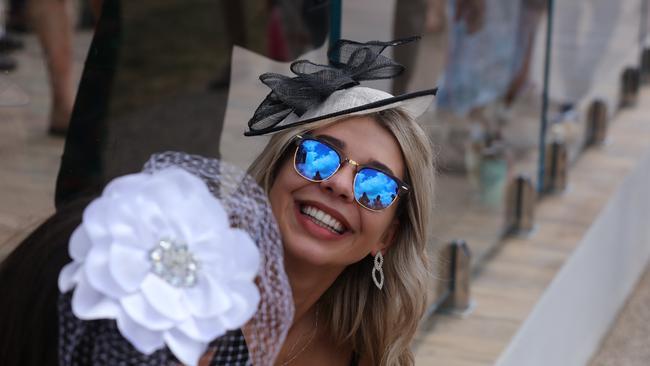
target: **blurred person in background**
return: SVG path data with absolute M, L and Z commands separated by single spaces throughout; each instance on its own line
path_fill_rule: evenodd
M 393 38 L 402 38 L 417 34 L 423 36 L 423 40 L 417 44 L 409 44 L 395 50 L 394 55 L 395 60 L 405 66 L 406 70 L 402 75 L 394 80 L 392 92 L 396 95 L 408 91 L 410 82 L 413 78 L 420 50 L 426 44 L 432 42 L 437 57 L 442 59 L 446 51 L 446 46 L 449 22 L 464 22 L 470 35 L 482 29 L 485 13 L 485 0 L 456 0 L 449 5 L 447 0 L 396 0 L 393 24 Z M 443 61 L 437 61 L 434 66 L 427 62 L 427 75 L 432 76 L 435 84 L 437 82 Z M 455 16 L 453 20 L 447 19 L 449 12 L 448 6 L 453 7 Z
M 27 10 L 30 23 L 38 37 L 43 49 L 47 66 L 52 97 L 52 102 L 50 110 L 49 133 L 55 136 L 65 136 L 69 123 L 75 96 L 75 89 L 73 77 L 73 8 L 73 3 L 68 0 L 28 0 Z
M 5 26 L 0 28 L 0 70 L 5 72 L 14 70 L 17 65 L 16 60 L 9 53 L 24 47 L 22 40 L 13 33 L 16 32 L 20 32 L 25 30 L 24 27 L 16 27 L 17 20 L 23 12 L 24 4 L 24 0 L 10 0 L 7 5 L 8 5 L 5 16 Z
M 522 0 L 521 2 L 517 42 L 517 53 L 514 58 L 515 62 L 514 69 L 515 73 L 506 93 L 503 100 L 506 107 L 510 107 L 529 82 L 529 74 L 535 41 L 539 25 L 547 5 L 547 0 Z
M 25 8 L 30 25 L 37 35 L 43 50 L 49 77 L 52 98 L 48 133 L 55 136 L 66 136 L 75 98 L 75 86 L 73 74 L 73 34 L 75 15 L 75 4 L 69 0 L 27 0 L 13 0 L 18 3 L 12 26 L 27 30 L 22 20 Z M 89 0 L 95 19 L 98 19 L 101 10 L 102 0 Z

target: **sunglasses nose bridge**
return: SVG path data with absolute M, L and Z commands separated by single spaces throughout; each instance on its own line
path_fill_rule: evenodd
M 346 163 L 354 167 L 354 170 L 357 171 L 360 165 L 360 164 L 353 160 L 349 158 L 345 158 L 344 161 L 344 163 Z

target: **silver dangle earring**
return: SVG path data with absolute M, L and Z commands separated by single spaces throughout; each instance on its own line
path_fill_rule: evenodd
M 374 258 L 374 266 L 372 272 L 372 277 L 375 284 L 380 291 L 383 286 L 384 280 L 384 276 L 382 267 L 383 265 L 383 257 L 381 251 L 378 251 Z

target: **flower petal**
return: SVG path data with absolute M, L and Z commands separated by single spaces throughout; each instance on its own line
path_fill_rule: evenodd
M 103 293 L 112 298 L 118 298 L 127 294 L 124 290 L 115 280 L 109 270 L 109 253 L 110 245 L 96 244 L 89 252 L 85 262 L 84 263 L 84 271 L 90 284 L 92 285 L 94 289 Z
M 113 242 L 125 246 L 139 247 L 139 246 L 143 245 L 143 241 L 139 236 L 134 226 L 140 218 L 130 218 L 123 215 L 119 217 L 120 213 L 112 212 L 113 217 L 109 218 L 110 221 L 106 223 L 107 228 L 111 236 Z
M 86 231 L 84 226 L 80 225 L 75 229 L 70 238 L 69 247 L 69 252 L 72 259 L 79 262 L 83 261 L 87 255 L 92 245 L 91 240 Z
M 120 332 L 137 350 L 146 355 L 148 355 L 163 347 L 164 345 L 163 332 L 149 330 L 133 321 L 129 316 L 122 312 L 122 315 L 117 318 L 117 327 Z
M 216 199 L 209 191 L 205 183 L 201 179 L 190 173 L 178 168 L 171 168 L 157 172 L 148 186 L 147 192 L 150 197 L 157 200 L 162 210 L 168 218 L 170 225 L 174 227 L 176 238 L 191 244 L 195 236 L 202 237 L 205 231 L 213 230 L 215 225 L 220 226 L 228 225 L 227 215 Z M 189 216 L 193 220 L 187 220 Z M 218 215 L 216 220 L 214 214 Z
M 261 260 L 259 250 L 246 231 L 235 229 L 228 229 L 221 232 L 221 237 L 215 237 L 212 242 L 203 242 L 194 246 L 192 250 L 196 257 L 204 263 L 202 269 L 219 279 L 253 281 L 259 271 Z
M 145 249 L 150 249 L 163 237 L 170 235 L 167 220 L 164 213 L 161 209 L 158 202 L 148 197 L 145 199 L 134 201 L 137 206 L 139 220 L 134 226 L 137 236 L 140 241 L 139 244 Z
M 172 330 L 165 332 L 163 336 L 166 344 L 174 355 L 184 364 L 188 366 L 196 366 L 203 353 L 207 350 L 207 343 L 196 341 L 185 335 L 180 331 L 172 329 Z
M 142 283 L 141 290 L 144 296 L 152 307 L 162 315 L 174 321 L 182 321 L 188 318 L 190 315 L 187 305 L 183 300 L 183 295 L 181 290 L 172 286 L 159 277 L 153 274 L 147 275 Z
M 204 237 L 209 236 L 219 235 L 223 230 L 227 230 L 230 226 L 228 215 L 220 201 L 213 196 L 206 188 L 205 190 L 196 191 L 194 199 L 197 202 L 187 202 L 189 207 L 195 207 L 201 210 L 202 215 L 192 215 L 193 219 L 191 222 L 191 228 L 193 232 L 194 238 L 199 240 Z
M 134 321 L 140 325 L 154 331 L 161 331 L 171 329 L 175 324 L 175 322 L 165 317 L 153 308 L 139 292 L 120 299 L 120 303 L 125 313 Z
M 72 309 L 74 314 L 80 319 L 84 320 L 107 319 L 115 319 L 121 311 L 118 304 L 113 300 L 103 295 L 88 284 L 85 278 L 82 278 L 77 285 L 72 298 Z
M 237 329 L 247 322 L 256 312 L 260 299 L 259 289 L 251 282 L 240 282 L 235 285 L 231 286 L 233 306 L 227 311 L 221 315 L 221 320 L 228 330 Z
M 108 202 L 103 196 L 91 202 L 86 208 L 83 213 L 82 222 L 86 232 L 94 246 L 99 243 L 105 243 L 111 239 L 106 229 L 105 224 L 107 220 L 106 217 L 109 206 Z
M 151 180 L 151 175 L 146 173 L 135 173 L 118 177 L 109 182 L 104 189 L 102 195 L 110 198 L 119 197 L 125 195 L 133 195 L 138 193 L 138 191 L 142 190 L 147 181 Z
M 192 315 L 203 317 L 210 317 L 225 311 L 232 305 L 228 289 L 213 278 L 201 272 L 195 286 L 185 289 L 184 294 L 189 308 Z
M 210 264 L 202 267 L 213 271 L 213 273 L 220 273 L 227 272 L 222 268 L 222 264 L 226 262 L 227 258 L 230 254 L 229 248 L 224 246 L 223 243 L 224 232 L 218 234 L 216 233 L 206 238 L 202 238 L 193 242 L 190 248 L 195 257 L 203 263 Z
M 146 182 L 146 188 L 143 193 L 147 200 L 151 200 L 159 204 L 162 212 L 172 214 L 175 212 L 176 204 L 181 203 L 186 200 L 187 196 L 193 192 L 194 187 L 188 187 L 180 181 L 185 174 L 197 179 L 200 179 L 186 172 L 179 168 L 171 168 L 158 171 L 149 177 L 152 178 Z
M 149 271 L 150 267 L 146 252 L 139 248 L 130 247 L 117 244 L 113 244 L 110 249 L 110 254 L 109 269 L 112 276 L 122 289 L 129 293 L 135 291 L 140 287 L 141 283 Z
M 159 234 L 164 227 L 148 227 L 147 222 L 153 215 L 155 221 L 160 214 L 157 203 L 144 200 L 141 194 L 132 196 L 125 196 L 113 199 L 110 203 L 110 209 L 107 215 L 107 220 L 106 225 L 113 241 L 122 245 L 140 248 L 144 250 L 150 249 L 155 243 L 157 238 L 154 237 L 154 233 Z
M 231 229 L 229 235 L 233 248 L 230 252 L 233 263 L 236 267 L 236 278 L 239 279 L 252 281 L 258 273 L 260 265 L 260 253 L 258 248 L 253 241 L 250 236 L 246 231 L 238 229 Z
M 77 262 L 71 262 L 64 266 L 59 275 L 58 282 L 58 287 L 60 292 L 63 293 L 67 292 L 74 288 L 76 284 L 79 280 L 81 274 L 80 267 L 81 269 L 81 264 Z
M 189 337 L 196 340 L 208 343 L 220 336 L 225 335 L 226 330 L 218 316 L 210 318 L 188 318 L 176 328 Z

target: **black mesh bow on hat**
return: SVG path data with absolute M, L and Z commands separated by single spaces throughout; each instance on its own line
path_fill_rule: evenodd
M 360 104 L 354 105 L 328 100 L 335 96 L 343 94 L 337 92 L 358 87 L 362 81 L 393 78 L 401 74 L 405 67 L 381 54 L 388 46 L 396 46 L 418 40 L 418 36 L 388 42 L 372 41 L 363 43 L 347 40 L 339 40 L 328 52 L 329 65 L 316 64 L 306 60 L 300 60 L 292 63 L 290 69 L 297 76 L 291 77 L 274 73 L 265 73 L 260 76 L 260 80 L 272 90 L 257 109 L 248 124 L 249 130 L 244 134 L 248 136 L 266 134 L 317 120 L 375 108 L 387 109 L 394 107 L 393 104 L 399 102 L 397 106 L 403 106 L 410 99 L 427 96 L 429 104 L 436 90 L 429 90 L 396 97 L 377 90 L 378 95 L 369 95 L 366 90 Z M 422 101 L 418 101 L 418 108 L 422 109 Z M 317 113 L 313 112 L 317 108 Z

